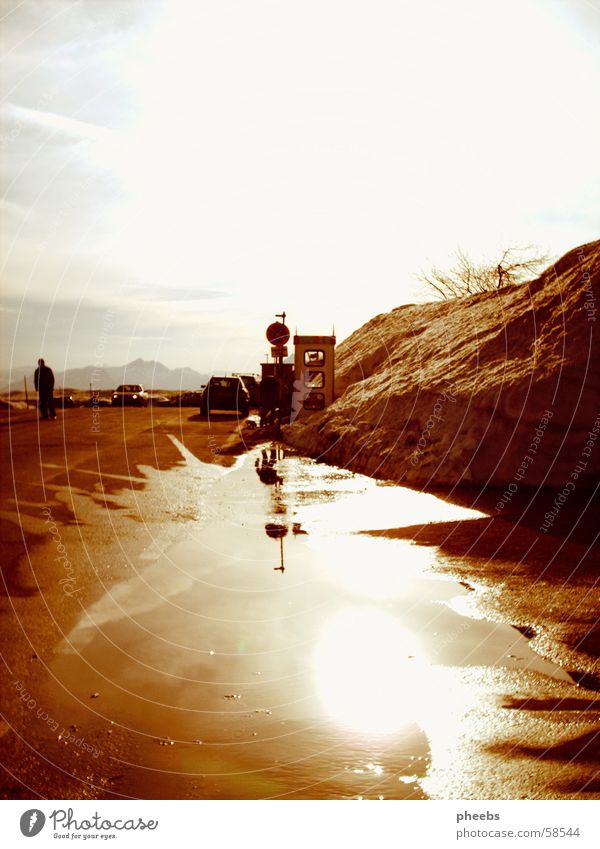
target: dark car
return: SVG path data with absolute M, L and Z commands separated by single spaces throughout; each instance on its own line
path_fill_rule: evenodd
M 148 394 L 147 400 L 149 405 L 158 406 L 170 406 L 171 402 L 167 396 L 160 394 Z
M 250 404 L 250 394 L 239 376 L 225 377 L 212 376 L 203 393 L 200 408 L 201 415 L 206 415 L 213 410 L 220 410 L 225 411 L 234 410 L 244 417 L 248 416 Z
M 203 392 L 201 391 L 188 391 L 172 397 L 170 403 L 174 406 L 197 407 L 201 404 Z
M 74 408 L 76 405 L 73 396 L 69 394 L 63 394 L 54 397 L 53 401 L 56 408 Z
M 122 406 L 126 405 L 133 406 L 147 406 L 148 402 L 148 395 L 141 384 L 130 384 L 126 385 L 119 385 L 112 395 L 112 406 Z
M 107 406 L 111 406 L 111 401 L 107 398 L 97 395 L 93 395 L 84 402 L 82 406 L 90 408 L 96 407 Z

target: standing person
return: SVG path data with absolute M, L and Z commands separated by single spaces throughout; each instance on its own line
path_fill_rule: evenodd
M 278 383 L 275 377 L 269 376 L 265 376 L 261 381 L 259 389 L 260 425 L 261 427 L 274 422 L 275 412 L 278 406 Z
M 39 408 L 41 418 L 46 419 L 50 418 L 55 420 L 56 416 L 53 399 L 54 377 L 52 370 L 46 365 L 44 359 L 40 358 L 38 361 L 38 367 L 35 371 L 34 376 L 34 384 L 39 397 Z

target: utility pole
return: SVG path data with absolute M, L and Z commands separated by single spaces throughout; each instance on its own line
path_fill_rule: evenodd
M 25 375 L 24 378 L 24 385 L 25 395 L 26 407 L 28 408 L 29 405 L 28 398 L 27 379 Z

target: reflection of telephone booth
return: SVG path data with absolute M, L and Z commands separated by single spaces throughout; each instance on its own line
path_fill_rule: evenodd
M 294 368 L 294 394 L 302 404 L 297 407 L 309 411 L 322 410 L 334 401 L 335 352 L 336 336 L 303 336 L 295 335 L 294 340 L 295 351 Z

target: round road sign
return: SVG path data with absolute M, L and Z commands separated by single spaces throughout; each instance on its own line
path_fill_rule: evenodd
M 274 322 L 267 329 L 266 336 L 268 340 L 272 345 L 281 346 L 285 345 L 288 341 L 290 337 L 290 332 L 286 325 L 280 322 Z

